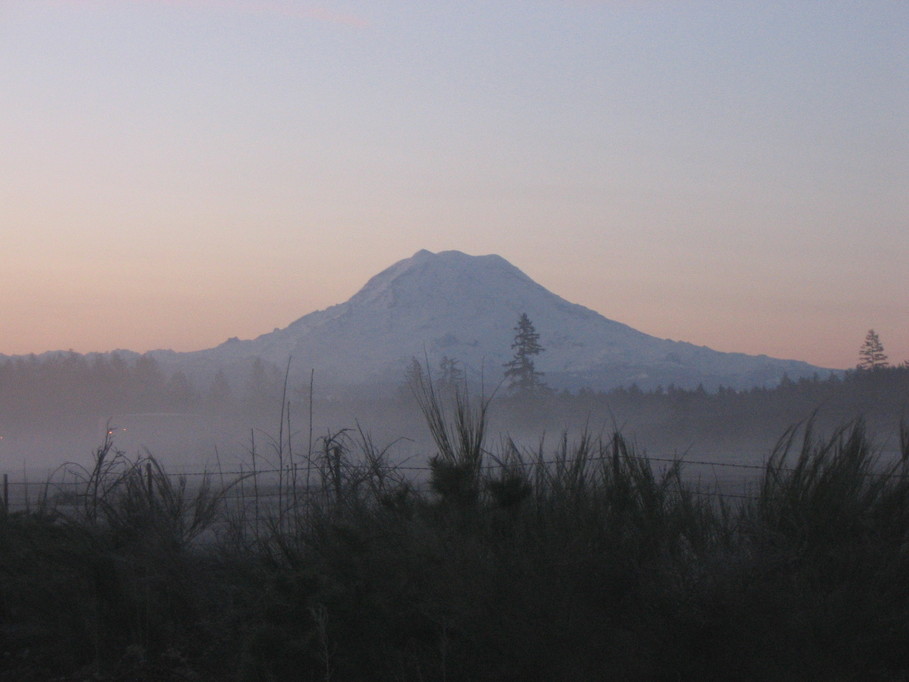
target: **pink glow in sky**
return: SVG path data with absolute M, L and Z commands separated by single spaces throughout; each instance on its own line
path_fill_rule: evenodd
M 208 348 L 232 336 L 253 337 L 347 298 L 378 271 L 422 248 L 500 254 L 553 292 L 648 333 L 731 351 L 798 359 L 829 367 L 852 367 L 868 328 L 876 329 L 894 363 L 909 359 L 909 4 L 896 2 L 570 2 L 563 0 L 309 3 L 290 0 L 5 0 L 0 7 L 0 353 Z

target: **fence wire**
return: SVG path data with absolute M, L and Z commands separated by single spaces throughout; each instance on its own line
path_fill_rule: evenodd
M 224 499 L 278 498 L 293 495 L 310 495 L 323 494 L 323 485 L 306 487 L 299 485 L 304 479 L 318 478 L 324 474 L 324 460 L 314 457 L 309 460 L 283 466 L 243 467 L 226 470 L 217 469 L 196 471 L 170 472 L 157 469 L 154 474 L 173 480 L 197 479 L 226 482 L 232 490 Z M 84 471 L 77 476 L 72 471 L 62 467 L 58 473 L 62 478 L 55 479 L 52 474 L 43 480 L 14 479 L 7 473 L 2 474 L 2 486 L 0 504 L 8 511 L 29 507 L 31 501 L 63 496 L 80 496 L 79 491 L 88 488 Z M 480 469 L 487 473 L 508 469 L 541 467 L 545 469 L 580 463 L 597 463 L 614 459 L 614 452 L 604 454 L 549 458 L 520 456 L 483 464 Z M 708 467 L 712 470 L 729 470 L 756 473 L 767 470 L 767 463 L 756 464 L 709 459 L 687 459 L 683 457 L 641 455 L 636 457 L 650 463 L 681 465 L 684 474 L 685 467 Z M 713 489 L 707 490 L 697 487 L 686 489 L 686 493 L 701 496 L 751 500 L 757 499 L 758 495 L 718 490 L 719 476 Z M 433 471 L 430 463 L 418 465 L 385 463 L 383 471 L 391 475 L 400 472 L 423 474 Z M 371 472 L 368 463 L 345 461 L 344 466 L 368 476 Z M 419 494 L 430 494 L 432 490 L 430 486 L 413 481 L 406 481 L 412 491 Z M 756 476 L 723 481 L 726 488 L 739 484 L 745 486 L 758 480 Z M 909 479 L 905 473 L 870 473 L 866 475 L 883 479 Z M 773 470 L 784 473 L 793 473 L 797 469 L 777 465 Z M 881 455 L 899 453 L 880 452 Z

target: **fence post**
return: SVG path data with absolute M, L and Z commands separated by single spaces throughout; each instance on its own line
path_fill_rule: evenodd
M 8 515 L 9 509 L 8 495 L 9 487 L 8 474 L 4 473 L 3 476 L 3 499 L 2 503 L 3 513 Z

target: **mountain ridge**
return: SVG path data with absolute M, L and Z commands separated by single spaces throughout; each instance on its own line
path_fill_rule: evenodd
M 162 351 L 158 358 L 195 375 L 202 368 L 234 366 L 259 358 L 283 366 L 289 358 L 299 374 L 314 369 L 326 384 L 347 385 L 401 381 L 411 358 L 427 359 L 434 366 L 444 355 L 460 362 L 470 377 L 499 376 L 503 363 L 510 359 L 514 325 L 522 312 L 531 318 L 546 350 L 536 362 L 552 387 L 605 389 L 636 384 L 642 388 L 673 385 L 686 388 L 774 386 L 786 375 L 793 379 L 831 371 L 799 361 L 716 351 L 704 346 L 654 337 L 552 293 L 498 254 L 475 256 L 452 250 L 435 253 L 423 249 L 374 275 L 347 301 L 302 316 L 285 327 L 248 340 L 231 339 L 211 349 L 180 354 Z

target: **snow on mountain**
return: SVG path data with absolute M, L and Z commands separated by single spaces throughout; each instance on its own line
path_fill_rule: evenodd
M 641 388 L 674 385 L 688 387 L 775 385 L 786 372 L 791 378 L 826 372 L 803 362 L 714 351 L 705 347 L 653 337 L 556 296 L 498 255 L 472 256 L 456 251 L 433 253 L 423 250 L 372 277 L 349 301 L 304 316 L 287 327 L 246 341 L 232 339 L 209 351 L 161 356 L 169 365 L 177 361 L 194 375 L 202 368 L 238 366 L 257 358 L 282 366 L 292 357 L 292 366 L 299 374 L 314 369 L 322 385 L 401 381 L 411 357 L 427 358 L 433 368 L 444 355 L 459 361 L 472 377 L 484 376 L 490 385 L 502 378 L 502 365 L 511 358 L 515 325 L 521 313 L 528 313 L 546 351 L 535 362 L 551 386 L 575 388 L 585 386 L 601 389 L 637 383 Z

